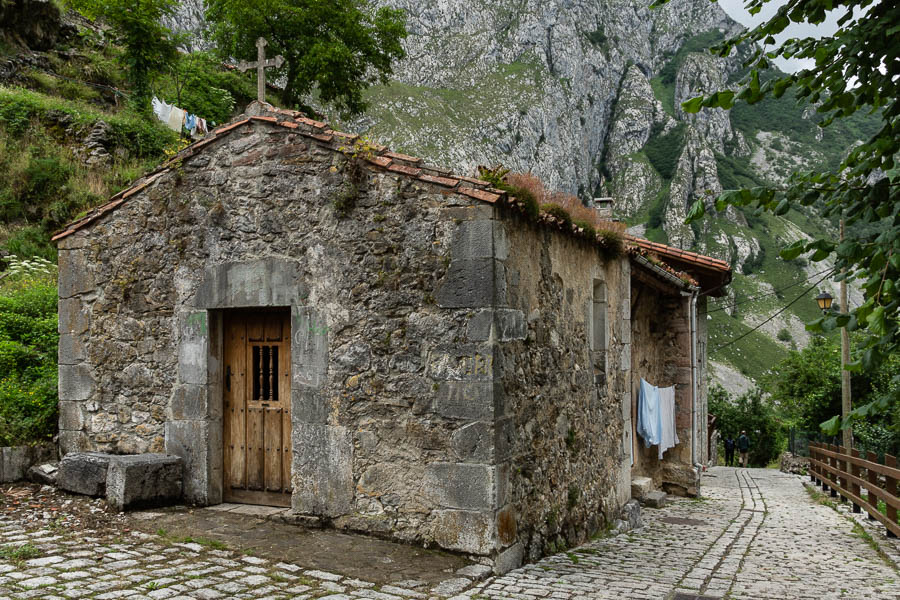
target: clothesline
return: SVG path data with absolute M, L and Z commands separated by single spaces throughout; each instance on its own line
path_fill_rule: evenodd
M 187 130 L 192 137 L 204 135 L 208 133 L 207 121 L 201 117 L 189 113 L 185 110 L 165 102 L 154 96 L 152 100 L 152 105 L 153 111 L 157 118 L 175 132 L 181 133 L 183 129 Z

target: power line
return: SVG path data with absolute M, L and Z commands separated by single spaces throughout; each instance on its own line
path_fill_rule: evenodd
M 719 306 L 706 312 L 709 313 L 725 310 L 736 307 L 743 304 L 773 295 L 776 295 L 781 292 L 797 286 L 804 282 L 824 273 L 831 273 L 835 271 L 834 267 L 820 271 L 782 288 L 776 289 L 770 292 L 756 296 L 746 298 L 727 305 Z
M 735 343 L 761 327 L 772 320 L 807 294 L 827 278 L 834 269 L 830 269 L 828 273 L 805 290 L 793 300 L 766 319 L 748 331 L 724 344 L 716 346 L 716 350 L 721 349 Z

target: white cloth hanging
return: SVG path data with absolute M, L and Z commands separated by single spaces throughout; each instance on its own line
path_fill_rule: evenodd
M 658 388 L 659 398 L 660 441 L 658 447 L 658 458 L 662 460 L 664 452 L 678 444 L 679 440 L 676 432 L 675 423 L 675 388 L 672 386 L 665 388 Z

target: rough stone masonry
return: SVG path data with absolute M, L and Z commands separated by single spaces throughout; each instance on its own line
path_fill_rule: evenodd
M 60 441 L 62 452 L 97 451 L 125 454 L 163 452 L 183 458 L 185 500 L 206 505 L 223 501 L 223 387 L 229 385 L 230 367 L 223 364 L 223 323 L 235 310 L 278 308 L 290 310 L 290 499 L 293 510 L 336 526 L 491 557 L 500 571 L 564 545 L 575 545 L 614 519 L 630 496 L 633 395 L 631 327 L 632 269 L 649 269 L 624 256 L 605 259 L 593 243 L 535 223 L 498 202 L 497 190 L 381 148 L 357 153 L 345 151 L 356 139 L 294 114 L 254 104 L 258 115 L 224 127 L 59 235 Z

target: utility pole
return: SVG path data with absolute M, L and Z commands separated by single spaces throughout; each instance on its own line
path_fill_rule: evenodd
M 841 379 L 842 401 L 842 416 L 845 422 L 851 411 L 852 406 L 851 397 L 850 372 L 845 367 L 850 363 L 850 345 L 848 328 L 844 325 L 841 329 Z M 846 279 L 846 268 L 843 268 L 839 291 L 840 299 L 840 309 L 842 314 L 849 314 L 848 295 Z M 841 431 L 843 435 L 842 444 L 849 452 L 852 447 L 852 429 L 848 426 Z M 844 241 L 844 222 L 843 217 L 840 222 L 840 240 Z

